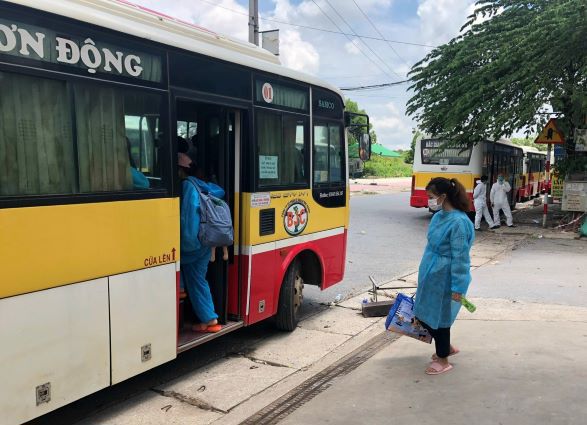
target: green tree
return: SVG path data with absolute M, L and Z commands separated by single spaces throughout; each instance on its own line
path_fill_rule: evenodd
M 350 127 L 348 130 L 349 133 L 348 142 L 349 145 L 358 144 L 358 141 L 365 129 L 358 127 Z M 345 111 L 350 112 L 364 114 L 368 113 L 363 109 L 359 108 L 358 103 L 351 100 L 347 98 L 345 102 Z M 377 136 L 375 132 L 372 128 L 372 124 L 369 122 L 369 131 L 371 138 L 372 143 L 376 143 L 377 139 Z M 362 124 L 366 125 L 367 121 L 365 117 L 355 117 L 353 123 L 356 124 Z
M 413 129 L 412 133 L 413 133 L 410 149 L 411 150 L 407 151 L 404 157 L 404 162 L 408 164 L 413 164 L 414 158 L 416 141 L 420 138 L 422 138 L 423 134 L 420 130 L 417 129 Z
M 496 139 L 502 136 L 509 136 L 517 130 L 524 129 L 530 134 L 539 132 L 549 117 L 544 110 L 546 104 L 559 114 L 558 126 L 568 136 L 583 122 L 587 108 L 587 2 L 583 0 L 483 0 L 477 2 L 475 10 L 461 30 L 461 34 L 449 42 L 436 48 L 412 68 L 409 75 L 414 96 L 408 102 L 407 113 L 415 118 L 423 131 L 456 143 L 473 144 L 485 139 Z
M 527 146 L 537 148 L 538 150 L 546 152 L 547 150 L 547 145 L 543 144 L 539 144 L 533 143 L 537 136 L 532 136 L 534 137 L 522 138 L 513 138 L 509 139 L 516 145 L 521 146 Z

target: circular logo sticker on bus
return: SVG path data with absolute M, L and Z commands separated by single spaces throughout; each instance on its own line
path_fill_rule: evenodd
M 270 83 L 265 83 L 262 87 L 262 94 L 263 98 L 266 103 L 272 103 L 273 101 L 273 88 Z
M 294 236 L 301 234 L 307 226 L 309 215 L 309 209 L 306 203 L 301 200 L 292 200 L 286 207 L 283 214 L 284 228 L 289 235 Z

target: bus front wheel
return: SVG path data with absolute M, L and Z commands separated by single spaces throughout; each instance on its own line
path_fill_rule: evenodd
M 293 331 L 296 327 L 299 321 L 299 317 L 303 296 L 303 292 L 304 282 L 301 276 L 301 269 L 299 260 L 297 258 L 289 267 L 281 286 L 278 308 L 277 314 L 275 320 L 276 327 L 281 330 L 288 331 Z

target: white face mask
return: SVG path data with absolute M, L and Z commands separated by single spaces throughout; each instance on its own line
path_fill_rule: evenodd
M 439 204 L 438 202 L 438 198 L 429 198 L 428 201 L 428 206 L 430 210 L 435 211 L 439 211 L 441 208 L 442 210 L 442 203 Z

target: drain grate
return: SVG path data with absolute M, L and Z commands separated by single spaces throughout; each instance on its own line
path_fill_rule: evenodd
M 335 379 L 348 374 L 399 337 L 399 335 L 389 332 L 384 332 L 369 340 L 369 341 L 338 361 L 304 382 L 258 412 L 241 423 L 241 425 L 267 425 L 276 424 L 292 413 L 297 409 L 330 387 Z

